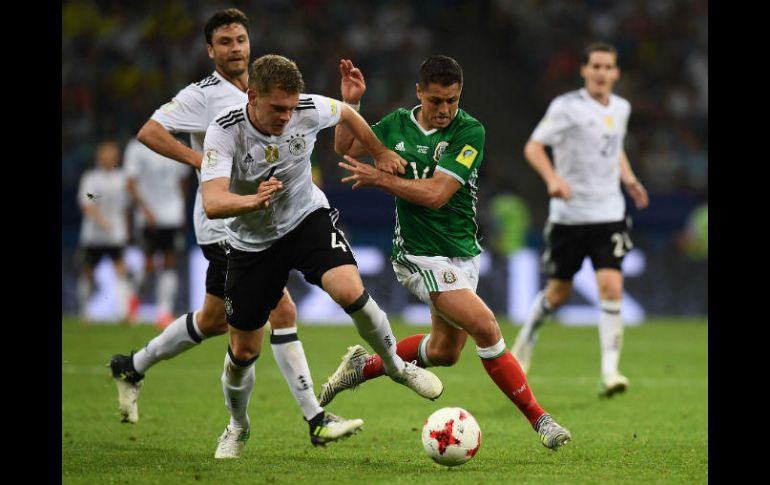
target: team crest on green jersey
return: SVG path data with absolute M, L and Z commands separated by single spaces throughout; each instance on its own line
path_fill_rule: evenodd
M 437 144 L 437 145 L 434 151 L 433 157 L 433 161 L 438 162 L 441 156 L 444 152 L 448 146 L 450 144 L 446 141 L 442 141 Z
M 265 159 L 267 163 L 272 163 L 279 159 L 279 155 L 278 146 L 275 144 L 270 144 L 265 147 Z

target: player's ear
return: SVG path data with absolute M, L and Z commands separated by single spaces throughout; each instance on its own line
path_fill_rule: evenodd
M 210 59 L 214 59 L 214 49 L 212 45 L 213 44 L 207 43 L 207 50 L 208 56 Z
M 418 100 L 422 101 L 422 91 L 419 83 L 416 83 L 416 96 Z

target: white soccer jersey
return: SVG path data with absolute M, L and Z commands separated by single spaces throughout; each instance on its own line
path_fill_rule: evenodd
M 134 179 L 139 195 L 148 207 L 155 219 L 155 228 L 181 228 L 184 224 L 184 193 L 182 189 L 182 182 L 190 172 L 190 167 L 163 156 L 153 151 L 137 140 L 133 139 L 128 142 L 124 154 L 124 169 L 129 179 Z M 137 224 L 142 228 L 146 225 L 142 210 L 137 210 L 136 215 Z
M 129 195 L 127 189 L 127 180 L 125 172 L 121 169 L 106 170 L 98 169 L 87 170 L 81 177 L 78 193 L 78 206 L 96 205 L 111 225 L 111 230 L 105 231 L 90 217 L 83 215 L 80 236 L 80 245 L 85 247 L 94 246 L 123 246 L 127 244 L 128 234 L 126 211 L 129 205 Z
M 320 208 L 329 206 L 326 196 L 312 181 L 310 159 L 319 130 L 338 124 L 341 113 L 341 103 L 333 99 L 317 95 L 300 94 L 298 106 L 280 137 L 259 133 L 248 118 L 245 104 L 233 107 L 218 114 L 208 129 L 205 140 L 201 177 L 203 182 L 222 177 L 230 178 L 230 192 L 242 195 L 255 194 L 259 185 L 274 168 L 274 177 L 282 181 L 284 187 L 276 194 L 268 209 L 257 210 L 226 220 L 226 228 L 230 243 L 236 249 L 255 252 L 264 250 L 293 229 L 310 213 Z
M 226 107 L 247 102 L 247 94 L 221 76 L 218 72 L 214 71 L 211 75 L 196 83 L 191 84 L 183 89 L 168 103 L 157 109 L 151 118 L 159 123 L 170 132 L 190 133 L 191 149 L 202 153 L 206 130 L 216 114 Z M 196 171 L 199 182 L 193 214 L 196 238 L 199 245 L 211 244 L 227 239 L 223 220 L 211 220 L 206 217 L 202 203 L 202 195 L 200 187 L 200 173 Z
M 550 198 L 549 220 L 556 223 L 576 225 L 588 223 L 611 222 L 622 220 L 625 214 L 625 204 L 620 187 L 620 158 L 631 108 L 628 101 L 611 93 L 608 105 L 604 106 L 589 95 L 585 88 L 556 97 L 551 103 L 546 114 L 532 134 L 532 139 L 552 147 L 556 173 L 569 183 L 572 194 L 571 199 Z

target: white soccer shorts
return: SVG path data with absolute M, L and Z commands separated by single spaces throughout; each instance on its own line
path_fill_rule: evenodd
M 472 257 L 453 257 L 401 255 L 391 262 L 398 281 L 421 301 L 429 305 L 431 312 L 439 315 L 451 325 L 456 328 L 461 328 L 435 308 L 430 298 L 430 292 L 443 292 L 462 289 L 469 289 L 475 293 L 478 286 L 480 266 L 480 255 Z

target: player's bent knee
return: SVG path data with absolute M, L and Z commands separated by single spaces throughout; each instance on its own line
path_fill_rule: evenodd
M 599 288 L 600 299 L 605 300 L 611 300 L 613 301 L 620 300 L 622 296 L 622 287 L 618 285 L 607 284 L 609 285 L 604 285 Z
M 241 346 L 237 345 L 233 346 L 232 342 L 230 348 L 232 354 L 238 361 L 242 362 L 246 362 L 251 360 L 258 355 L 258 351 L 256 346 L 244 345 Z
M 502 337 L 501 332 L 495 318 L 493 317 L 490 319 L 484 319 L 475 323 L 469 333 L 478 346 L 485 347 L 496 344 Z
M 350 287 L 338 292 L 332 298 L 344 309 L 356 303 L 364 294 L 365 290 L 362 291 L 361 289 L 354 286 Z
M 436 366 L 452 366 L 458 362 L 461 354 L 461 350 L 450 348 L 445 348 L 440 351 L 437 355 L 430 355 L 430 359 L 432 363 Z
M 571 293 L 571 290 L 557 290 L 547 295 L 548 302 L 551 306 L 551 308 L 556 308 L 562 306 L 568 299 Z
M 270 312 L 269 319 L 272 328 L 288 328 L 296 326 L 296 322 L 297 314 L 296 307 L 293 302 L 289 301 L 285 303 L 279 303 L 279 305 Z
M 207 337 L 211 337 L 221 335 L 228 331 L 228 324 L 224 316 L 225 315 L 214 315 L 210 313 L 198 312 L 196 315 L 196 323 L 201 332 Z

